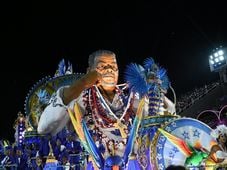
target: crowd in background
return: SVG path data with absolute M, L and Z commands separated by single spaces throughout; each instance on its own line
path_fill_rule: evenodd
M 203 86 L 199 88 L 195 88 L 194 90 L 190 91 L 183 95 L 177 98 L 176 106 L 176 110 L 177 114 L 179 114 L 186 109 L 192 105 L 197 101 L 207 94 L 208 93 L 219 85 L 219 82 L 212 82 L 214 83 L 206 84 Z

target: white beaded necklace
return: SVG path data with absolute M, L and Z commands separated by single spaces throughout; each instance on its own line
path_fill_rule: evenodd
M 125 116 L 130 105 L 130 102 L 132 97 L 132 93 L 130 93 L 127 104 L 121 117 L 120 118 L 120 119 L 113 113 L 109 106 L 106 102 L 102 95 L 101 94 L 97 86 L 95 85 L 94 85 L 98 99 L 99 99 L 103 107 L 108 113 L 109 115 L 113 116 L 116 120 L 120 120 L 121 121 L 124 117 Z M 88 92 L 91 93 L 91 92 L 92 91 Z M 90 94 L 89 95 L 90 97 Z

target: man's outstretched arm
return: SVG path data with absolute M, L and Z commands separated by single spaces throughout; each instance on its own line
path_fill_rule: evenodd
M 64 128 L 69 121 L 69 116 L 67 111 L 69 107 L 72 109 L 75 101 L 83 91 L 84 90 L 90 87 L 96 83 L 97 83 L 98 79 L 98 73 L 95 71 L 91 71 L 85 75 L 81 78 L 75 81 L 71 86 L 63 87 L 57 90 L 56 94 L 52 96 L 48 105 L 44 110 L 42 114 L 38 123 L 38 127 L 37 130 L 39 134 L 50 134 L 54 135 L 56 134 Z

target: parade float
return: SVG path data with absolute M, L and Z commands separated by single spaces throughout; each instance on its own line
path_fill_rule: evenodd
M 173 89 L 167 75 L 167 71 L 154 62 L 153 58 L 148 58 L 143 65 L 132 63 L 126 68 L 125 75 L 125 80 L 129 89 L 130 93 L 136 94 L 141 100 L 141 108 L 146 102 L 147 106 L 148 114 L 144 115 L 140 109 L 131 129 L 125 150 L 124 158 L 114 157 L 109 160 L 104 160 L 95 145 L 95 141 L 90 137 L 88 127 L 82 121 L 78 123 L 77 117 L 71 113 L 71 119 L 77 133 L 79 129 L 83 128 L 83 134 L 78 134 L 86 153 L 91 154 L 98 164 L 102 165 L 100 169 L 111 169 L 112 165 L 118 164 L 120 169 L 133 169 L 164 170 L 170 165 L 182 165 L 190 169 L 200 169 L 206 166 L 205 161 L 209 154 L 212 145 L 216 143 L 216 139 L 211 136 L 212 128 L 202 121 L 202 120 L 184 117 L 181 117 L 175 113 L 173 114 L 160 109 L 163 105 L 163 101 L 162 97 L 171 89 L 174 97 L 174 102 L 176 105 L 176 97 Z M 60 87 L 69 85 L 75 80 L 81 77 L 84 73 L 73 73 L 71 65 L 66 66 L 64 59 L 59 63 L 59 67 L 54 76 L 45 77 L 37 83 L 32 88 L 29 92 L 25 102 L 25 111 L 27 123 L 23 141 L 26 144 L 35 143 L 39 143 L 44 136 L 37 133 L 37 126 L 39 118 L 51 97 Z M 133 150 L 134 143 L 138 143 L 137 150 Z M 85 161 L 83 161 L 83 166 L 86 166 Z M 17 139 L 21 142 L 23 140 Z M 22 120 L 17 122 L 23 122 Z

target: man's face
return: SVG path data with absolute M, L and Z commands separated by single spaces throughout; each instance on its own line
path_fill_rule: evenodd
M 116 85 L 118 81 L 118 67 L 116 59 L 114 56 L 108 55 L 107 54 L 95 58 L 95 60 L 94 65 L 97 72 L 101 74 L 101 78 L 100 82 L 102 86 L 106 86 L 111 87 Z

